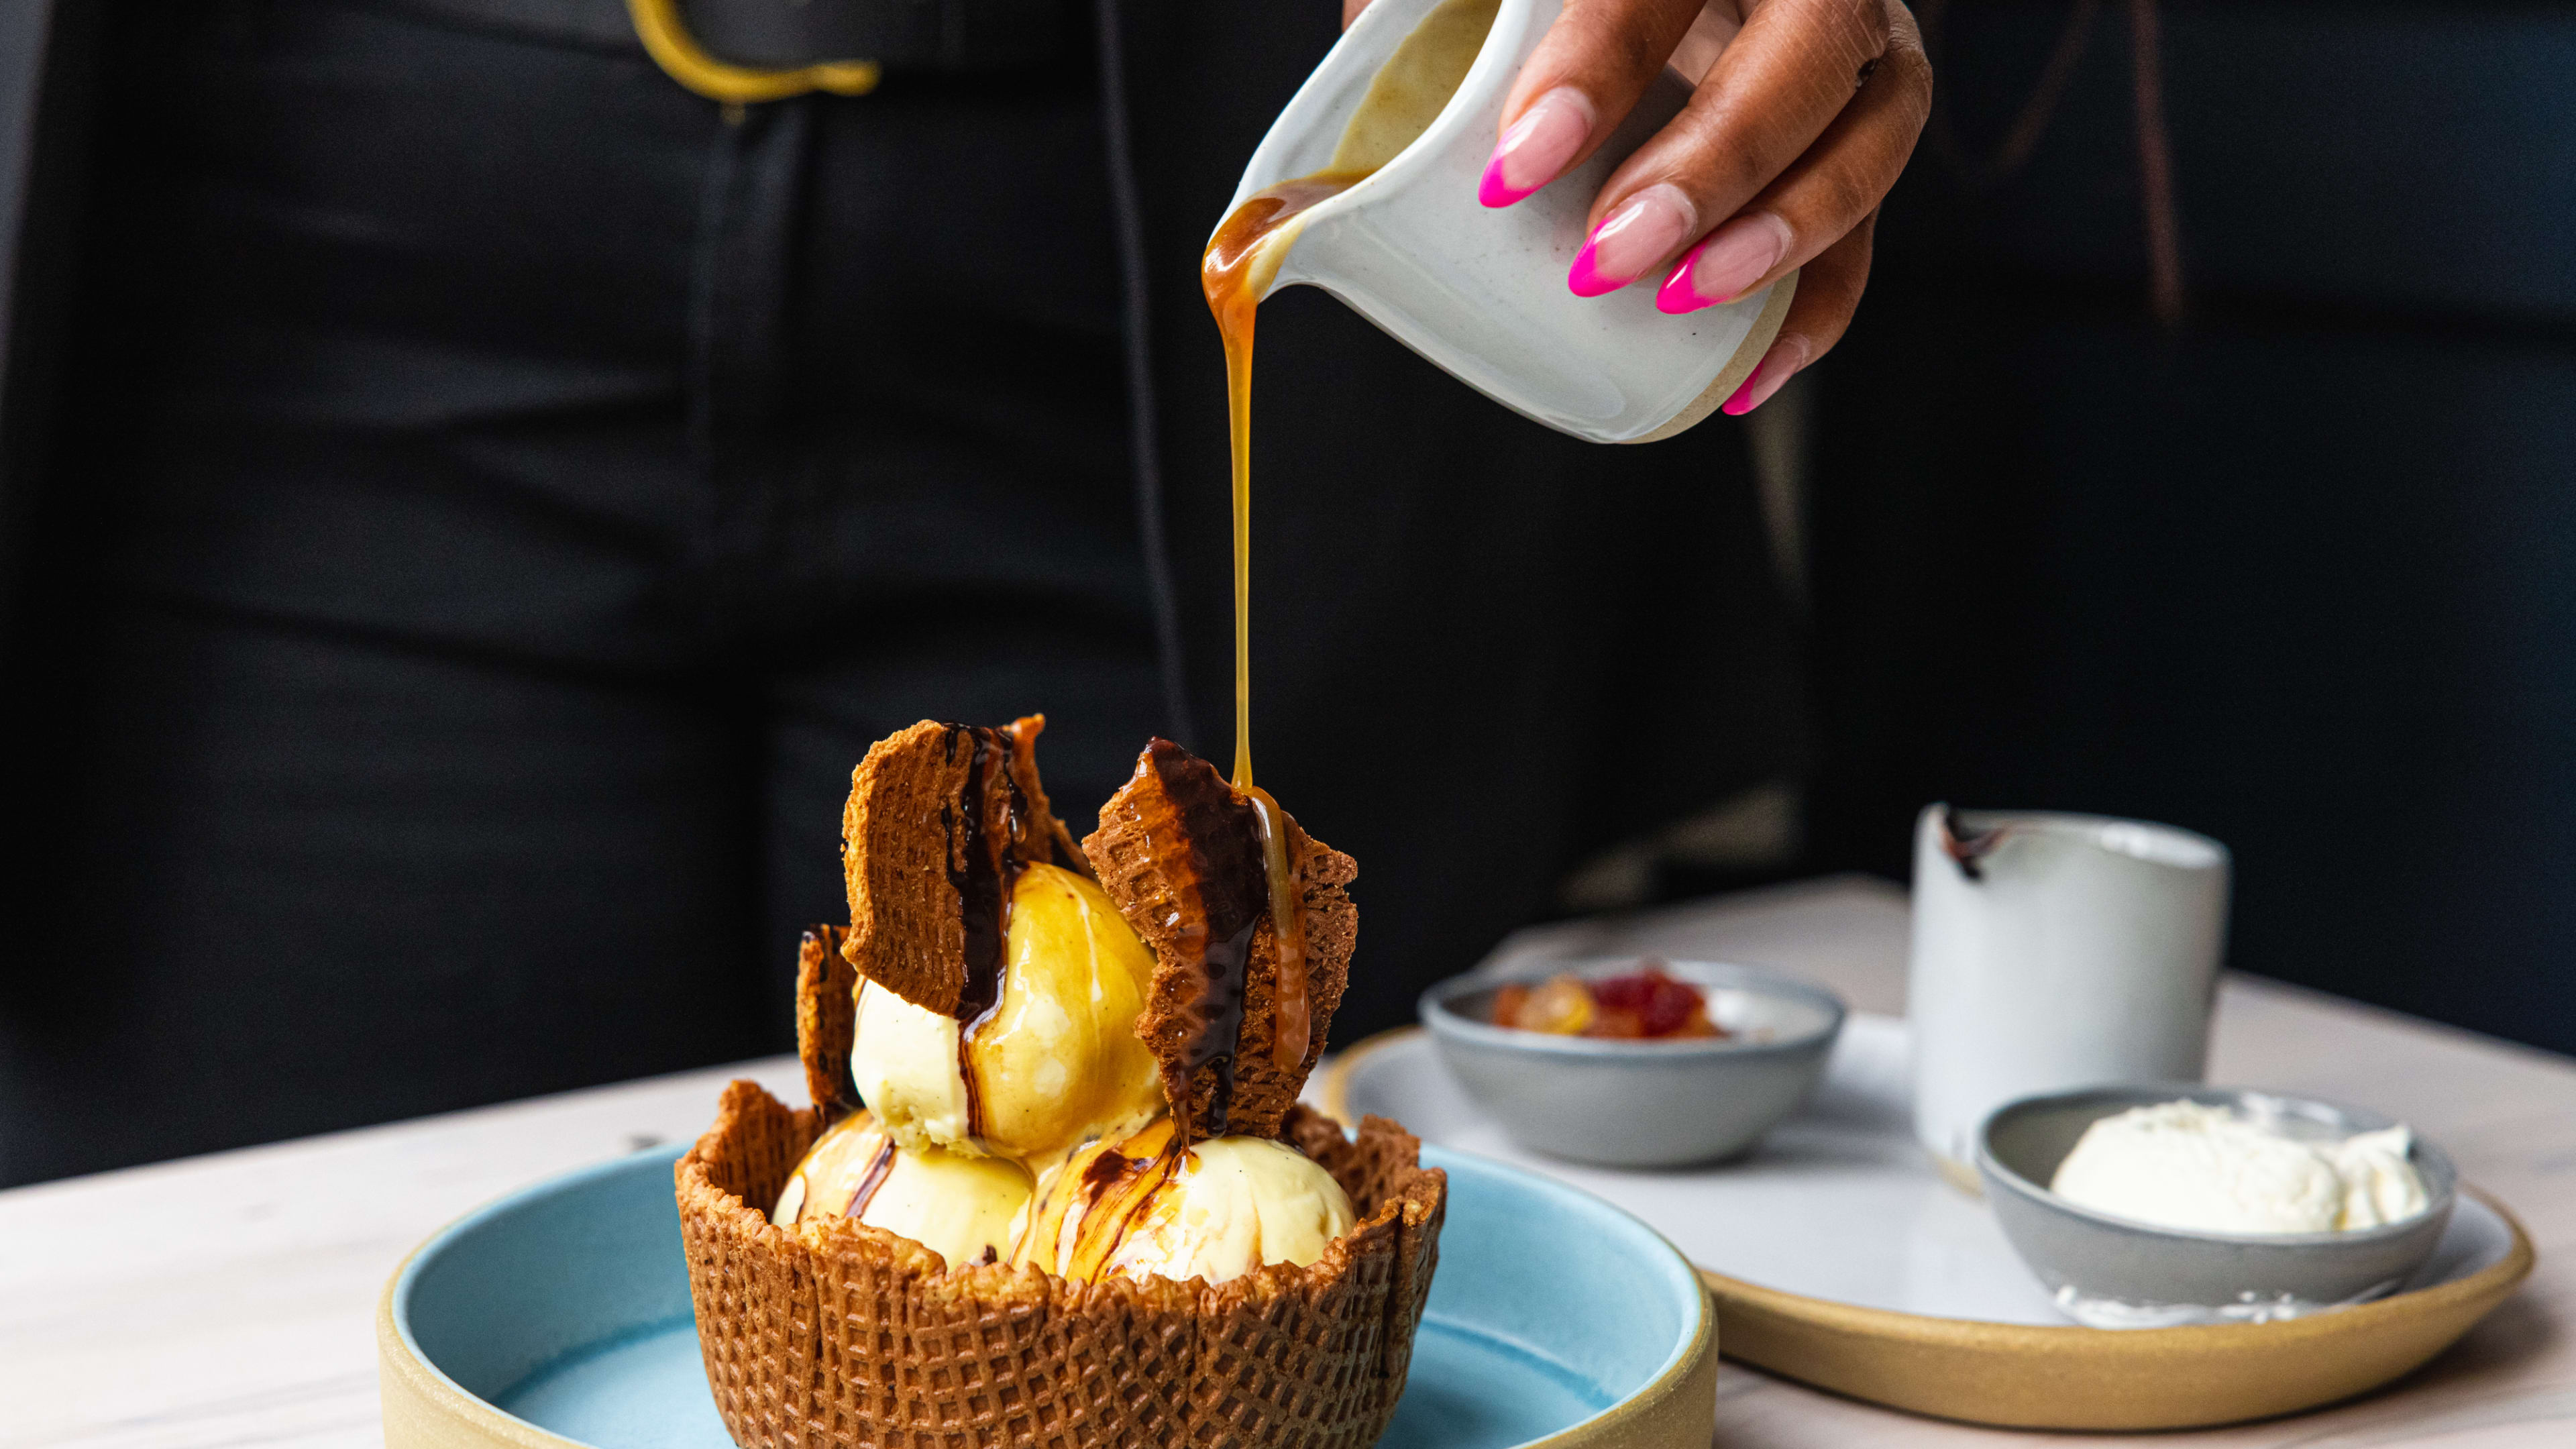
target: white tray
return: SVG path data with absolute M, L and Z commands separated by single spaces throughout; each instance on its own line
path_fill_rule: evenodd
M 1595 1193 L 1640 1216 L 1705 1269 L 1800 1296 L 1933 1317 L 2044 1326 L 2068 1322 L 2012 1250 L 1986 1206 L 1941 1182 L 1910 1133 L 1907 1027 L 1899 1018 L 1855 1012 L 1848 1020 L 1814 1100 L 1773 1131 L 1750 1156 L 1722 1166 L 1672 1170 L 1589 1168 L 1515 1146 L 1441 1067 L 1427 1035 L 1406 1031 L 1356 1049 L 1328 1089 L 1327 1107 L 1339 1115 L 1373 1113 L 1399 1120 L 1424 1140 L 1535 1170 Z M 2500 1260 L 2511 1248 L 2513 1234 L 2493 1208 L 2464 1195 L 2434 1257 L 2407 1286 L 2411 1290 L 2469 1275 Z
M 1428 1035 L 1411 1027 L 1359 1043 L 1337 1060 L 1319 1092 L 1324 1108 L 1347 1121 L 1369 1112 L 1396 1119 L 1428 1142 L 1505 1161 L 1588 1190 L 1638 1215 L 1699 1265 L 1719 1303 L 1726 1355 L 1856 1397 L 1938 1416 L 2021 1427 L 2142 1430 L 2203 1425 L 2297 1411 L 2358 1393 L 2407 1373 L 2455 1340 L 2527 1276 L 2536 1255 L 2511 1215 L 2466 1189 L 2434 1255 L 2402 1291 L 2372 1303 L 2288 1321 L 2112 1331 L 2072 1325 L 2015 1255 L 1985 1205 L 1940 1181 L 1910 1133 L 1908 1033 L 1901 1019 L 1857 1013 L 1849 1017 L 1815 1098 L 1744 1158 L 1717 1166 L 1655 1171 L 1593 1168 L 1517 1148 L 1442 1068 Z

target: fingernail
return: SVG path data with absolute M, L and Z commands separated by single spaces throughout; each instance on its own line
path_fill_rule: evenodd
M 1685 196 L 1671 183 L 1659 183 L 1628 198 L 1593 230 L 1570 269 L 1568 285 L 1575 294 L 1592 298 L 1624 287 L 1688 238 L 1695 226 L 1695 211 Z
M 1777 265 L 1792 241 L 1787 223 L 1767 212 L 1741 216 L 1720 227 L 1681 259 L 1659 290 L 1655 305 L 1666 314 L 1681 314 L 1735 300 Z
M 1483 206 L 1497 208 L 1514 204 L 1555 179 L 1573 159 L 1591 133 L 1595 112 L 1589 99 L 1573 87 L 1563 85 L 1544 94 L 1502 133 L 1480 184 L 1479 199 Z
M 1802 335 L 1782 334 L 1777 338 L 1742 385 L 1721 407 L 1722 412 L 1731 416 L 1742 416 L 1758 407 L 1776 393 L 1785 382 L 1806 364 L 1810 345 Z

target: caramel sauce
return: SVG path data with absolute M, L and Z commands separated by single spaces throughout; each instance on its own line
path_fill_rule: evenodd
M 1114 1146 L 1105 1149 L 1082 1173 L 1079 1182 L 1060 1185 L 1058 1191 L 1080 1190 L 1084 1200 L 1071 1256 L 1053 1266 L 1056 1274 L 1082 1282 L 1096 1282 L 1104 1265 L 1114 1255 L 1158 1188 L 1166 1184 L 1188 1155 L 1186 1142 L 1179 1138 L 1175 1119 L 1164 1118 Z M 1061 1224 L 1062 1210 L 1052 1214 L 1054 1223 Z M 1033 1226 L 1042 1219 L 1032 1214 Z
M 1288 819 L 1268 792 L 1241 780 L 1237 788 L 1249 800 L 1255 815 L 1262 849 L 1270 914 L 1274 927 L 1277 962 L 1273 1014 L 1273 1062 L 1282 1072 L 1293 1072 L 1301 1067 L 1310 1047 L 1311 1023 L 1303 903 L 1294 878 Z
M 1279 956 L 1274 1013 L 1273 1062 L 1283 1072 L 1297 1071 L 1314 1045 L 1302 896 L 1295 881 L 1292 830 L 1274 799 L 1255 785 L 1250 748 L 1250 404 L 1256 312 L 1307 212 L 1370 177 L 1415 143 L 1443 112 L 1482 51 L 1499 9 L 1499 0 L 1441 0 L 1390 53 L 1346 122 L 1327 166 L 1315 173 L 1275 184 L 1247 198 L 1223 221 L 1202 257 L 1202 288 L 1220 332 L 1227 371 L 1232 489 L 1236 726 L 1232 788 L 1253 811 Z M 1213 1024 L 1221 1011 L 1201 1013 Z
M 1265 245 L 1304 212 L 1365 179 L 1366 172 L 1322 173 L 1281 183 L 1248 197 L 1221 225 L 1202 257 L 1202 287 L 1220 331 L 1227 372 L 1234 560 L 1236 737 L 1234 780 L 1239 789 L 1253 783 L 1249 740 L 1250 420 L 1252 361 L 1257 304 L 1276 268 L 1278 250 Z
M 1287 820 L 1272 797 L 1255 784 L 1250 749 L 1250 419 L 1252 362 L 1257 307 L 1295 220 L 1304 212 L 1366 178 L 1366 169 L 1321 173 L 1272 186 L 1247 199 L 1226 219 L 1202 257 L 1203 289 L 1220 331 L 1227 370 L 1231 464 L 1236 718 L 1232 794 L 1249 811 L 1278 951 L 1278 969 L 1274 1002 L 1273 1063 L 1282 1071 L 1295 1072 L 1308 1054 L 1312 1036 L 1302 899 L 1296 883 Z M 1240 1025 L 1243 960 L 1234 961 L 1231 981 L 1221 990 L 1220 947 L 1228 938 L 1210 921 L 1205 960 L 1210 987 L 1199 1011 L 1199 1032 L 1190 1057 L 1222 1065 L 1212 1124 L 1221 1133 Z M 1241 953 L 1249 953 L 1248 929 Z

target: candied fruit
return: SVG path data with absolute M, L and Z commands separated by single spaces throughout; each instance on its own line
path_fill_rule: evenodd
M 1597 1014 L 1594 1000 L 1581 981 L 1569 975 L 1560 975 L 1534 989 L 1520 1011 L 1519 1024 L 1523 1029 L 1563 1035 L 1583 1035 L 1594 1023 Z
M 1563 973 L 1534 988 L 1518 983 L 1498 989 L 1491 1014 L 1494 1024 L 1554 1034 L 1623 1039 L 1726 1036 L 1727 1032 L 1708 1018 L 1705 995 L 1693 984 L 1672 977 L 1655 964 L 1638 971 L 1588 982 Z

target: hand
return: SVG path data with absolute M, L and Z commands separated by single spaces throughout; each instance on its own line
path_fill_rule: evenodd
M 1747 413 L 1840 340 L 1866 283 L 1877 206 L 1901 172 L 1928 114 L 1933 79 L 1916 23 L 1901 0 L 1571 0 L 1521 71 L 1504 104 L 1498 144 L 1479 193 L 1486 206 L 1511 206 L 1592 154 L 1667 64 L 1699 80 L 1687 106 L 1612 173 L 1590 206 L 1588 238 L 1568 276 L 1572 291 L 1594 297 L 1660 272 L 1659 308 L 1680 314 L 1731 300 L 1803 267 L 1798 289 L 1777 338 L 1724 412 Z M 1367 2 L 1345 0 L 1345 20 Z

